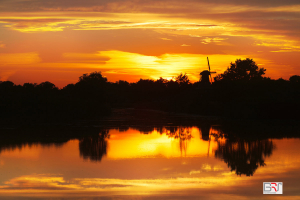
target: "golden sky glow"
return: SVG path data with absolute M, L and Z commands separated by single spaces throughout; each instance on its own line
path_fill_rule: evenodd
M 102 71 L 109 81 L 126 80 L 130 82 L 136 81 L 140 78 L 149 78 L 156 79 L 160 77 L 170 78 L 181 72 L 186 72 L 192 81 L 198 81 L 200 71 L 207 68 L 206 57 L 210 58 L 212 70 L 222 73 L 234 61 L 239 58 L 252 58 L 262 67 L 267 68 L 266 75 L 276 79 L 282 77 L 288 79 L 291 75 L 300 74 L 300 66 L 298 60 L 300 49 L 299 25 L 300 19 L 300 5 L 298 0 L 280 1 L 244 1 L 230 0 L 225 2 L 217 0 L 208 1 L 204 0 L 197 1 L 191 0 L 182 2 L 177 0 L 154 1 L 94 1 L 90 0 L 77 2 L 52 0 L 46 1 L 31 1 L 12 0 L 1 2 L 0 13 L 0 80 L 10 80 L 16 83 L 50 81 L 60 87 L 64 86 L 69 83 L 75 83 L 80 75 L 94 71 Z

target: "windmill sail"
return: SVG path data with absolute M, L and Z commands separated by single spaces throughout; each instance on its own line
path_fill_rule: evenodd
M 210 66 L 208 57 L 207 56 L 208 66 L 210 72 Z
M 208 56 L 207 58 L 209 71 L 210 73 L 209 74 L 211 82 L 212 84 L 212 79 L 210 70 L 210 66 Z

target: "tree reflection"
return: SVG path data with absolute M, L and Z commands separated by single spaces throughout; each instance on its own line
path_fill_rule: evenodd
M 231 169 L 231 171 L 235 171 L 238 176 L 244 174 L 248 176 L 252 176 L 253 174 L 259 166 L 265 166 L 264 158 L 271 156 L 274 146 L 273 142 L 271 140 L 267 140 L 247 141 L 241 139 L 235 140 L 231 140 L 229 139 L 222 143 L 219 139 L 217 149 L 215 152 L 215 157 L 222 159 Z
M 192 138 L 192 137 L 191 133 L 190 128 L 186 127 L 166 127 L 166 135 L 173 138 L 183 140 L 188 140 Z
M 92 161 L 101 161 L 103 156 L 107 154 L 107 140 L 105 139 L 109 138 L 109 131 L 107 130 L 103 130 L 97 135 L 85 137 L 81 139 L 80 140 L 79 144 L 80 156 L 82 156 L 84 160 L 85 159 L 89 159 Z
M 140 126 L 137 128 L 136 129 L 143 134 L 151 134 L 155 129 L 155 127 L 153 126 Z
M 166 127 L 166 134 L 167 136 L 175 139 L 179 139 L 179 147 L 182 155 L 182 152 L 184 152 L 186 156 L 186 154 L 188 142 L 192 137 L 190 128 L 188 127 Z
M 27 127 L 11 129 L 0 129 L 0 155 L 4 150 L 13 151 L 18 148 L 20 152 L 21 150 L 27 146 L 30 148 L 36 146 L 40 145 L 44 147 L 49 147 L 53 146 L 59 148 L 57 147 L 61 147 L 71 139 L 76 139 L 81 138 L 83 134 L 88 135 L 95 135 L 95 133 L 99 133 L 99 130 L 97 128 L 65 127 L 55 126 L 49 125 L 44 125 L 46 126 Z
M 178 139 L 179 141 L 179 147 L 182 155 L 183 151 L 186 154 L 188 143 L 188 139 L 189 141 L 192 137 L 191 130 L 192 127 L 178 126 L 141 126 L 134 129 L 136 129 L 143 134 L 151 134 L 155 131 L 161 135 L 165 134 L 166 135 L 170 138 Z

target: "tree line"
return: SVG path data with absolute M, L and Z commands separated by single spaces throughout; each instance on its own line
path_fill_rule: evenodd
M 53 83 L 47 81 L 39 84 L 33 83 L 25 83 L 22 85 L 15 85 L 13 82 L 7 81 L 0 82 L 0 106 L 2 123 L 15 122 L 21 122 L 26 123 L 60 121 L 79 119 L 97 119 L 110 114 L 112 108 L 125 108 L 148 109 L 159 110 L 176 113 L 188 113 L 201 115 L 218 116 L 227 118 L 264 119 L 262 118 L 299 119 L 300 103 L 300 76 L 297 75 L 291 76 L 289 80 L 280 79 L 274 80 L 263 76 L 266 70 L 258 67 L 252 59 L 248 58 L 244 60 L 239 59 L 232 63 L 225 72 L 216 76 L 212 84 L 206 85 L 200 82 L 191 83 L 187 74 L 182 73 L 170 80 L 160 78 L 156 80 L 148 79 L 141 79 L 133 84 L 123 80 L 120 80 L 114 83 L 110 82 L 99 72 L 94 72 L 80 76 L 78 82 L 74 84 L 70 84 L 61 89 L 57 88 Z

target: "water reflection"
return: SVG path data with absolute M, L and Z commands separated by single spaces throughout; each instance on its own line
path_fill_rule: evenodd
M 103 156 L 107 154 L 107 140 L 109 137 L 109 130 L 102 130 L 98 135 L 88 136 L 81 139 L 80 138 L 79 144 L 80 156 L 84 157 L 82 158 L 84 159 L 88 159 L 92 161 L 101 161 Z
M 77 196 L 100 195 L 133 195 L 127 198 L 131 199 L 137 195 L 162 195 L 161 199 L 166 199 L 167 194 L 175 194 L 168 199 L 176 199 L 180 196 L 184 199 L 201 199 L 198 194 L 203 194 L 203 199 L 213 199 L 210 195 L 229 194 L 228 198 L 239 199 L 246 194 L 262 198 L 261 183 L 265 181 L 279 180 L 285 182 L 286 194 L 292 191 L 294 196 L 300 196 L 298 184 L 300 167 L 299 150 L 299 139 L 274 139 L 252 140 L 236 136 L 232 137 L 219 126 L 212 126 L 208 123 L 195 126 L 148 126 L 145 130 L 147 134 L 140 131 L 142 127 L 118 127 L 107 129 L 97 128 L 89 130 L 85 127 L 81 134 L 70 133 L 68 137 L 65 131 L 56 131 L 56 137 L 52 136 L 32 139 L 24 136 L 24 141 L 14 136 L 4 142 L 0 139 L 0 168 L 1 172 L 0 181 L 0 199 L 5 195 L 23 195 L 30 191 L 32 195 L 59 196 L 70 195 L 70 199 Z M 53 144 L 60 144 L 59 148 Z
M 174 126 L 142 126 L 131 128 L 122 126 L 117 128 L 118 134 L 112 135 L 120 139 L 114 140 L 110 140 L 110 134 L 114 129 L 86 129 L 84 135 L 76 134 L 76 137 L 70 133 L 68 136 L 60 137 L 58 137 L 59 133 L 53 137 L 20 137 L 16 140 L 14 136 L 9 140 L 1 140 L 0 145 L 0 153 L 4 150 L 13 151 L 16 147 L 20 150 L 26 145 L 30 147 L 39 144 L 46 146 L 54 145 L 57 147 L 61 146 L 74 137 L 79 140 L 79 155 L 85 160 L 100 162 L 108 153 L 108 145 L 111 144 L 110 154 L 110 158 L 132 158 L 137 157 L 162 155 L 166 157 L 173 156 L 173 157 L 184 156 L 198 156 L 205 155 L 209 156 L 210 152 L 214 154 L 216 158 L 220 159 L 226 163 L 231 170 L 236 172 L 237 175 L 243 175 L 252 176 L 259 167 L 265 166 L 265 159 L 271 156 L 274 148 L 274 146 L 271 140 L 247 140 L 236 137 L 227 137 L 228 134 L 224 133 L 220 127 L 212 127 L 209 123 L 204 123 L 196 127 Z M 141 133 L 145 136 L 140 136 L 140 134 L 130 134 L 133 130 L 137 130 L 137 133 Z M 176 144 L 177 151 L 172 144 Z M 179 154 L 175 153 L 179 150 Z
M 215 156 L 223 160 L 231 169 L 231 171 L 235 171 L 238 176 L 244 174 L 248 176 L 252 176 L 253 174 L 259 166 L 265 166 L 265 158 L 270 157 L 272 154 L 274 148 L 273 141 L 269 140 L 245 141 L 245 140 L 240 139 L 236 141 L 228 140 L 224 140 L 226 142 L 218 141 L 218 146 L 215 152 Z
M 197 127 L 202 140 L 208 142 L 207 155 L 208 157 L 210 150 L 211 138 L 213 137 L 215 142 L 217 142 L 217 148 L 213 150 L 215 157 L 224 161 L 232 171 L 239 175 L 253 176 L 258 167 L 262 167 L 266 165 L 265 160 L 266 158 L 271 156 L 273 151 L 275 147 L 272 141 L 268 139 L 262 140 L 247 140 L 242 138 L 232 137 L 228 137 L 228 134 L 223 132 L 221 128 L 217 126 L 212 127 L 209 123 L 203 123 Z M 167 126 L 169 127 L 152 127 L 151 129 L 149 126 L 147 131 L 138 129 L 143 133 L 148 134 L 153 133 L 155 130 L 161 134 L 166 134 L 168 137 L 180 140 L 179 141 L 179 147 L 181 154 L 187 155 L 188 141 L 193 137 L 191 133 L 191 127 Z

